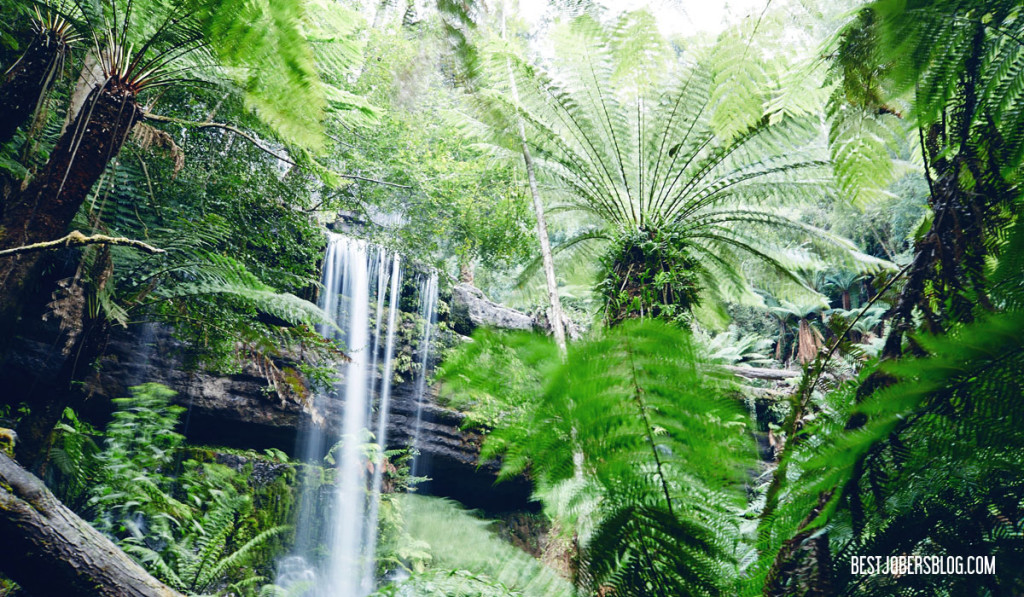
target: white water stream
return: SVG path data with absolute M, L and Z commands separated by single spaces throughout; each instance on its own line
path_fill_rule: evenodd
M 339 421 L 326 421 L 326 425 L 310 424 L 300 435 L 299 456 L 307 462 L 317 463 L 330 448 L 336 466 L 332 496 L 324 496 L 320 486 L 318 469 L 310 467 L 304 475 L 293 554 L 279 562 L 277 584 L 287 589 L 296 587 L 302 595 L 321 597 L 365 597 L 376 589 L 375 558 L 380 497 L 383 483 L 383 454 L 387 446 L 387 434 L 403 272 L 401 257 L 361 240 L 332 234 L 323 263 L 321 306 L 338 327 L 322 326 L 320 330 L 328 339 L 337 340 L 350 360 L 339 367 L 343 379 L 331 396 L 317 396 L 315 406 L 321 413 L 332 399 L 343 398 L 343 410 Z M 416 380 L 417 421 L 412 436 L 417 439 L 437 296 L 437 276 L 420 276 L 420 312 L 425 320 L 419 360 L 421 367 Z M 341 431 L 329 437 L 324 427 Z

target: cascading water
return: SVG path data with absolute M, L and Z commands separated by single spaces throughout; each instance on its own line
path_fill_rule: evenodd
M 389 312 L 384 369 L 385 374 L 381 381 L 381 385 L 377 425 L 375 434 L 376 442 L 376 449 L 371 488 L 369 514 L 366 519 L 367 525 L 364 531 L 364 542 L 367 554 L 376 554 L 377 526 L 383 477 L 383 465 L 389 410 L 392 379 L 394 342 L 398 308 L 390 308 Z M 371 556 L 364 561 L 362 575 L 362 587 L 371 591 L 375 580 L 375 562 Z M 395 255 L 392 268 L 391 297 L 398 297 L 401 272 L 401 266 L 398 255 Z
M 403 269 L 400 257 L 363 241 L 332 234 L 323 265 L 321 306 L 336 324 L 319 328 L 325 337 L 339 341 L 350 360 L 339 368 L 343 378 L 331 395 L 316 396 L 313 409 L 318 413 L 326 413 L 330 402 L 343 397 L 341 420 L 312 421 L 300 434 L 299 455 L 307 463 L 318 463 L 330 447 L 335 465 L 333 496 L 324 496 L 319 483 L 319 469 L 309 465 L 303 475 L 294 553 L 279 563 L 277 585 L 290 589 L 300 584 L 306 595 L 321 597 L 365 597 L 375 589 L 377 526 L 387 434 Z M 436 274 L 420 288 L 420 313 L 427 313 L 421 362 L 427 363 L 437 292 Z M 423 369 L 417 378 L 416 399 L 421 400 L 427 377 Z M 318 558 L 321 547 L 326 548 L 327 558 Z M 325 429 L 340 430 L 329 438 Z
M 418 450 L 420 446 L 420 435 L 422 424 L 423 405 L 426 399 L 426 392 L 430 354 L 430 346 L 434 324 L 437 316 L 438 278 L 436 273 L 432 272 L 420 285 L 421 307 L 420 314 L 424 321 L 422 341 L 420 353 L 420 367 L 417 375 L 415 391 L 416 413 L 411 445 Z M 417 455 L 413 460 L 411 471 L 412 476 L 423 476 L 428 470 L 423 458 Z

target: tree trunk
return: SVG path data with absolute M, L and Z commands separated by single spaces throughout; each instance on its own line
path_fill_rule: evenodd
M 129 132 L 141 115 L 141 111 L 132 92 L 117 81 L 112 80 L 103 87 L 94 90 L 71 127 L 61 136 L 47 163 L 24 191 L 12 201 L 5 211 L 3 219 L 3 235 L 0 239 L 0 250 L 58 238 L 64 235 L 73 218 L 110 161 L 117 155 Z M 42 253 L 25 253 L 0 259 L 0 343 L 10 339 L 25 299 L 38 277 Z
M 549 319 L 555 340 L 563 356 L 566 354 L 566 343 L 563 314 L 558 293 L 551 248 L 547 229 L 543 203 L 539 193 L 533 160 L 527 144 L 525 125 L 522 118 L 517 115 L 517 126 L 521 149 L 529 184 L 536 221 L 536 232 L 540 246 L 549 303 Z M 517 106 L 519 102 L 518 90 L 510 62 L 506 59 L 512 98 Z M 505 8 L 503 3 L 501 14 L 501 33 L 504 40 L 506 34 Z
M 101 316 L 96 318 L 83 314 L 82 330 L 76 342 L 67 355 L 57 376 L 58 380 L 56 387 L 62 390 L 55 395 L 29 396 L 30 412 L 19 421 L 17 431 L 19 440 L 15 447 L 18 460 L 31 470 L 43 475 L 44 460 L 50 452 L 54 430 L 67 407 L 79 408 L 82 396 L 72 389 L 76 379 L 81 377 L 82 370 L 88 372 L 93 361 L 101 355 L 107 344 L 109 332 L 108 321 Z
M 466 257 L 460 264 L 459 282 L 472 285 L 474 284 L 475 276 L 475 267 L 472 258 Z
M 851 308 L 851 294 L 848 288 L 842 291 L 842 308 L 848 312 Z
M 65 121 L 61 130 L 61 135 L 65 134 L 69 127 L 79 115 L 86 101 L 94 89 L 103 85 L 105 78 L 102 67 L 95 48 L 91 48 L 86 55 L 70 99 L 70 106 L 65 117 Z M 109 47 L 106 52 L 110 52 Z
M 521 139 L 523 143 L 522 151 L 526 167 L 536 220 L 536 228 L 541 250 L 549 303 L 549 318 L 555 340 L 562 353 L 566 353 L 566 343 L 563 314 L 558 293 L 552 255 L 542 200 L 539 194 L 531 155 L 525 143 L 526 140 L 524 126 L 521 119 L 519 125 Z
M 798 359 L 801 364 L 808 364 L 816 358 L 821 347 L 817 332 L 810 325 L 809 321 L 805 318 L 801 318 L 799 323 L 798 338 Z
M 48 29 L 42 28 L 19 59 L 5 74 L 0 89 L 0 110 L 4 115 L 0 120 L 0 144 L 8 142 L 14 135 L 16 131 L 33 113 L 60 72 L 68 47 L 63 37 Z
M 786 331 L 785 321 L 780 317 L 778 320 L 779 322 L 779 339 L 776 346 L 775 357 L 780 363 L 784 361 L 784 355 Z
M 181 597 L 179 593 L 161 583 L 133 561 L 110 540 L 97 531 L 60 502 L 40 480 L 23 469 L 7 455 L 0 452 L 0 534 L 3 538 L 5 555 L 0 561 L 3 572 L 33 595 L 51 595 L 91 597 Z

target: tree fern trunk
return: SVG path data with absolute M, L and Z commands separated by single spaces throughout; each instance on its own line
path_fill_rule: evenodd
M 779 326 L 779 338 L 776 346 L 775 357 L 780 363 L 784 361 L 785 355 L 785 345 L 786 329 L 785 322 L 782 318 L 778 318 Z
M 48 162 L 23 192 L 12 201 L 5 211 L 3 219 L 3 235 L 0 239 L 0 250 L 61 237 L 110 161 L 116 157 L 128 134 L 142 114 L 133 93 L 114 79 L 91 93 L 79 115 L 58 141 Z M 8 340 L 23 306 L 24 299 L 37 280 L 41 258 L 40 253 L 28 253 L 0 259 L 0 339 Z
M 43 476 L 52 444 L 53 432 L 67 407 L 79 408 L 82 395 L 71 389 L 76 379 L 81 379 L 83 370 L 88 372 L 93 361 L 101 355 L 107 344 L 109 333 L 108 321 L 102 316 L 95 318 L 86 313 L 83 317 L 82 328 L 74 345 L 68 353 L 58 373 L 56 386 L 60 391 L 54 396 L 22 396 L 30 406 L 30 412 L 19 421 L 17 429 L 19 440 L 16 446 L 17 459 L 31 470 Z
M 817 356 L 819 348 L 812 330 L 808 321 L 806 318 L 801 318 L 799 322 L 798 335 L 798 358 L 801 364 L 807 364 L 814 360 Z
M 40 31 L 21 57 L 7 72 L 0 87 L 0 110 L 4 115 L 0 120 L 0 144 L 8 142 L 14 135 L 16 131 L 32 114 L 59 72 L 68 48 L 66 42 L 51 30 L 45 28 Z

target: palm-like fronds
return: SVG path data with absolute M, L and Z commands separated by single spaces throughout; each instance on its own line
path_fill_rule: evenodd
M 519 422 L 499 422 L 485 444 L 484 457 L 502 455 L 504 477 L 529 470 L 543 499 L 568 483 L 583 482 L 594 506 L 585 517 L 593 530 L 581 538 L 584 567 L 580 581 L 595 591 L 610 588 L 621 594 L 718 594 L 736 573 L 736 513 L 742 509 L 742 460 L 749 447 L 741 404 L 729 395 L 730 385 L 703 363 L 688 333 L 662 323 L 624 323 L 595 339 L 570 344 L 565 364 L 548 361 L 538 382 L 539 395 L 526 397 L 526 408 Z M 487 391 L 494 379 L 487 368 L 451 368 L 446 373 L 457 387 Z M 527 364 L 555 353 L 549 340 L 520 336 L 510 344 Z M 488 347 L 474 346 L 466 350 L 488 352 Z M 500 353 L 508 349 L 490 346 Z
M 169 3 L 162 0 L 107 0 L 97 3 L 79 3 L 84 19 L 83 29 L 89 35 L 103 78 L 117 80 L 136 92 L 186 82 L 198 82 L 211 85 L 232 84 L 242 92 L 249 107 L 284 140 L 298 147 L 320 149 L 324 143 L 321 125 L 327 104 L 326 89 L 318 75 L 312 47 L 304 32 L 308 27 L 305 1 L 254 2 L 227 0 L 191 0 L 180 3 Z M 354 52 L 350 51 L 341 55 L 337 64 L 354 63 Z
M 632 12 L 608 28 L 589 16 L 575 19 L 557 36 L 558 67 L 539 69 L 523 62 L 499 43 L 489 48 L 492 90 L 479 92 L 486 117 L 522 118 L 529 130 L 529 142 L 549 180 L 565 189 L 565 209 L 587 214 L 603 224 L 611 238 L 639 232 L 671 231 L 679 236 L 681 249 L 702 266 L 697 272 L 704 290 L 748 285 L 744 262 L 755 261 L 786 274 L 795 266 L 792 250 L 804 243 L 855 263 L 855 249 L 850 243 L 786 215 L 785 208 L 822 195 L 831 187 L 831 175 L 817 121 L 805 115 L 767 114 L 762 110 L 736 131 L 720 122 L 729 96 L 715 76 L 728 78 L 728 50 L 717 51 L 691 64 L 682 63 L 659 35 L 650 15 Z M 511 63 L 520 101 L 503 92 L 502 75 Z M 492 125 L 490 140 L 514 148 L 515 139 L 495 133 Z M 748 100 L 760 107 L 770 99 L 766 96 Z M 869 259 L 857 265 L 869 269 Z

